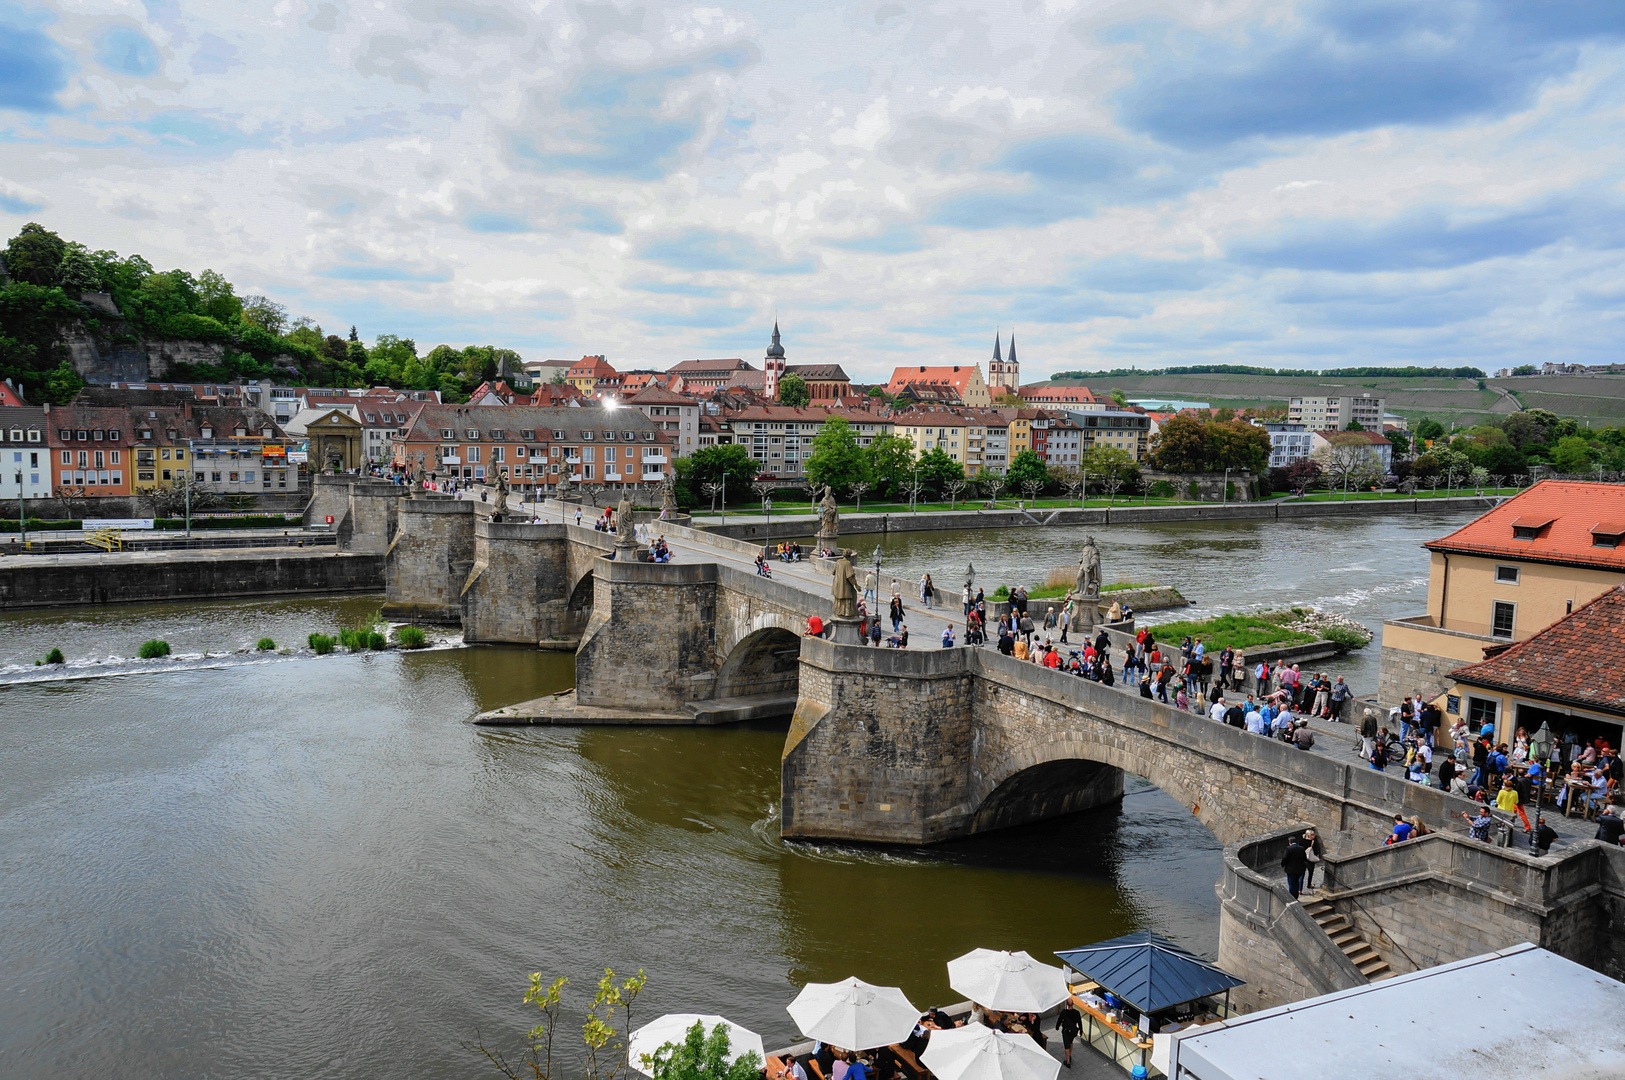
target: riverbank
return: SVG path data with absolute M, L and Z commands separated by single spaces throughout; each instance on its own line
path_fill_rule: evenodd
M 839 522 L 841 537 L 905 532 L 1019 528 L 1053 525 L 1098 525 L 1236 521 L 1241 522 L 1285 521 L 1306 523 L 1330 519 L 1459 511 L 1483 512 L 1502 501 L 1496 496 L 1466 496 L 1451 498 L 1425 498 L 1338 502 L 1278 502 L 1152 506 L 1124 505 L 1031 511 L 970 509 L 914 513 L 842 513 Z M 742 514 L 729 516 L 727 522 L 696 516 L 693 527 L 725 536 L 762 541 L 807 537 L 818 520 L 815 514 L 780 515 Z

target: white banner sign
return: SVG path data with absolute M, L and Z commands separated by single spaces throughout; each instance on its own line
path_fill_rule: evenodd
M 154 528 L 154 519 L 84 519 L 82 523 L 85 531 L 102 529 L 135 530 L 143 529 L 150 530 Z

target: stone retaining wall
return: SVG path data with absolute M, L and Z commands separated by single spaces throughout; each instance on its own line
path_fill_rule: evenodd
M 19 557 L 0 561 L 0 608 L 47 607 L 174 600 L 221 599 L 288 594 L 366 592 L 383 589 L 383 559 L 381 555 L 309 550 L 249 549 L 224 551 L 165 553 L 162 559 L 97 555 L 61 562 L 61 557 Z

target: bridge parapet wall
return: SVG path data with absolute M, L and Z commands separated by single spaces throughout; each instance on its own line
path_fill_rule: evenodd
M 462 615 L 460 595 L 474 562 L 474 509 L 472 503 L 446 498 L 408 498 L 399 502 L 396 532 L 385 554 L 385 617 L 407 621 L 458 624 Z

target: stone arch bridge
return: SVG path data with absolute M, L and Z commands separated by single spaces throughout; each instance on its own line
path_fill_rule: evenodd
M 1181 802 L 1226 844 L 1297 820 L 1377 836 L 1397 812 L 1442 824 L 1460 802 L 1442 793 L 1229 728 L 1178 709 L 980 649 L 932 647 L 944 615 L 913 635 L 925 648 L 896 650 L 837 645 L 802 635 L 808 615 L 829 615 L 827 573 L 808 563 L 768 580 L 752 570 L 757 545 L 665 522 L 653 524 L 678 549 L 676 562 L 661 564 L 608 559 L 613 536 L 570 524 L 505 524 L 478 517 L 475 502 L 400 499 L 386 553 L 388 615 L 460 623 L 469 642 L 552 643 L 576 649 L 577 704 L 668 717 L 736 701 L 772 701 L 780 714 L 794 711 L 782 761 L 782 831 L 786 837 L 908 843 L 933 842 L 1083 809 L 1119 798 L 1125 770 L 1143 776 Z

